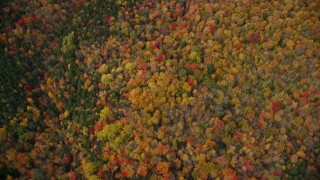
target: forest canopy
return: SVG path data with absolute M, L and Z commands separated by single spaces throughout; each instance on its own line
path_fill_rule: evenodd
M 320 179 L 320 171 L 320 0 L 286 0 L 282 1 L 238 0 L 171 0 L 167 1 L 149 0 L 76 0 L 72 1 L 50 0 L 1 0 L 0 7 L 0 179 L 154 179 Z

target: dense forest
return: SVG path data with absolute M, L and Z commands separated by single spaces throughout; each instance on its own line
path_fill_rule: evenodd
M 0 179 L 172 179 L 320 179 L 320 0 L 108 0 L 0 0 Z

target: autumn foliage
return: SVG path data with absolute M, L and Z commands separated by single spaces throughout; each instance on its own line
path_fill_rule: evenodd
M 34 1 L 4 0 L 0 5 L 0 76 L 0 179 L 186 179 L 319 179 L 320 169 L 320 108 L 320 12 L 320 3 L 312 0 L 261 1 L 257 0 L 185 1 L 171 0 L 167 1 L 111 0 L 76 0 L 71 2 L 48 0 Z

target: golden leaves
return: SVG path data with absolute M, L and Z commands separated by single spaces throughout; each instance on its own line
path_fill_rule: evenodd
M 171 74 L 160 73 L 156 73 L 145 83 L 147 83 L 147 87 L 140 88 L 140 87 L 133 88 L 129 93 L 130 94 L 129 99 L 134 106 L 134 108 L 143 109 L 147 109 L 153 112 L 154 111 L 159 108 L 163 108 L 167 106 L 171 106 L 172 108 L 175 104 L 175 101 L 173 101 L 172 97 L 176 94 L 181 83 L 177 80 L 175 75 Z M 186 82 L 184 86 L 184 87 L 186 91 L 191 91 L 191 87 Z
M 82 166 L 83 172 L 84 170 L 84 175 L 88 178 L 95 173 L 98 169 L 97 165 L 94 163 L 86 160 L 82 160 L 81 164 Z
M 170 165 L 168 162 L 159 162 L 158 164 L 157 162 L 156 169 L 159 173 L 159 174 L 163 175 L 167 175 L 169 173 L 169 169 Z
M 72 86 L 70 80 L 54 77 L 56 68 L 51 69 L 45 76 L 46 82 L 40 85 L 42 91 L 46 92 L 51 102 L 58 108 L 61 119 L 68 118 L 66 136 L 73 141 L 85 141 L 75 145 L 82 152 L 87 139 L 80 139 L 82 135 L 94 134 L 87 124 L 94 125 L 95 134 L 88 138 L 93 148 L 89 148 L 93 158 L 100 158 L 100 146 L 104 146 L 103 160 L 106 165 L 99 175 L 101 179 L 104 173 L 114 172 L 118 178 L 145 177 L 150 174 L 173 178 L 190 176 L 192 169 L 194 178 L 208 178 L 223 177 L 227 179 L 237 179 L 236 170 L 260 174 L 262 169 L 256 157 L 275 155 L 268 164 L 277 160 L 279 168 L 286 162 L 284 157 L 289 157 L 288 167 L 293 164 L 309 158 L 309 152 L 314 153 L 313 148 L 318 128 L 314 113 L 318 104 L 318 94 L 309 91 L 309 85 L 318 88 L 317 77 L 319 77 L 317 29 L 319 23 L 316 15 L 307 10 L 316 10 L 316 2 L 302 8 L 300 3 L 293 4 L 286 1 L 272 2 L 258 4 L 226 2 L 206 3 L 192 2 L 185 5 L 175 1 L 157 3 L 145 2 L 138 8 L 127 9 L 123 7 L 115 17 L 107 17 L 108 25 L 108 38 L 104 44 L 86 45 L 91 39 L 83 39 L 81 30 L 74 34 L 81 42 L 81 52 L 85 58 L 76 57 L 76 68 L 83 69 L 89 72 L 76 77 L 85 93 L 93 94 L 98 85 L 100 89 L 98 97 L 89 109 L 93 116 L 78 124 L 78 113 L 73 113 L 73 108 L 86 105 L 86 97 L 79 98 L 79 104 L 70 106 L 76 85 Z M 29 30 L 28 16 L 24 16 L 25 20 L 19 21 L 23 28 L 18 27 L 10 33 L 1 34 L 0 39 L 9 44 L 8 47 L 16 43 L 16 36 L 28 39 L 35 38 L 38 44 L 44 44 L 46 35 L 37 30 Z M 37 109 L 35 96 L 28 96 L 26 108 L 31 117 L 21 117 L 10 122 L 28 128 L 31 119 L 39 118 L 43 114 L 49 122 L 51 114 Z M 48 46 L 38 51 L 33 48 L 20 47 L 19 50 L 32 57 L 38 52 L 46 54 L 52 51 Z M 67 52 L 76 48 L 72 42 L 72 33 L 64 38 L 62 51 Z M 97 168 L 87 164 L 84 172 L 87 178 L 96 178 Z M 60 74 L 67 75 L 66 71 L 73 71 L 73 64 L 68 62 Z M 1 140 L 5 140 L 8 129 L 0 128 Z M 49 42 L 57 52 L 59 44 Z M 271 170 L 267 168 L 262 172 L 270 176 Z M 15 47 L 6 48 L 5 52 L 13 52 Z M 111 103 L 109 98 L 114 95 L 118 96 Z M 277 156 L 285 151 L 287 147 L 286 156 Z M 99 78 L 95 75 L 101 75 L 101 82 L 97 85 Z M 82 19 L 80 14 L 74 14 L 76 18 Z M 85 7 L 91 7 L 89 1 Z M 136 161 L 130 164 L 130 158 Z M 20 85 L 27 84 L 27 79 Z M 297 144 L 302 147 L 296 150 Z M 204 70 L 210 65 L 210 70 Z M 255 16 L 259 12 L 262 16 Z M 127 2 L 118 2 L 123 5 Z M 189 11 L 183 16 L 185 10 Z
M 17 159 L 17 151 L 14 149 L 9 150 L 11 151 L 7 151 L 6 156 L 6 157 L 9 162 L 13 161 Z
M 290 157 L 290 161 L 293 163 L 297 163 L 298 161 L 298 156 L 295 154 L 294 154 Z
M 134 171 L 133 167 L 130 165 L 126 165 L 128 166 L 123 167 L 121 173 L 121 177 L 124 178 L 132 178 L 135 172 Z
M 222 175 L 223 173 L 223 178 L 226 180 L 237 180 L 238 178 L 236 172 L 230 168 L 227 168 L 223 170 Z
M 0 127 L 0 141 L 2 141 L 6 136 L 6 130 L 3 126 L 1 129 Z
M 156 148 L 156 150 L 159 154 L 164 155 L 170 150 L 170 146 L 168 145 L 166 145 L 158 144 Z
M 157 134 L 157 136 L 159 139 L 163 139 L 165 136 L 165 126 L 164 128 L 163 126 L 159 128 Z
M 113 112 L 111 111 L 109 107 L 107 107 L 103 108 L 100 112 L 100 119 L 105 120 L 109 119 L 108 118 L 113 116 Z
M 183 85 L 183 87 L 182 87 L 185 91 L 190 92 L 192 88 L 191 87 L 186 81 Z
M 140 163 L 137 170 L 137 174 L 140 176 L 145 177 L 147 175 L 148 171 L 147 165 L 144 163 Z

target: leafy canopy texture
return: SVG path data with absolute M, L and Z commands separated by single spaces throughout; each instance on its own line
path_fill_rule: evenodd
M 183 0 L 156 1 L 152 0 L 78 0 L 71 1 L 50 0 L 1 0 L 0 5 L 0 179 L 234 179 L 320 179 L 320 70 L 320 0 L 285 0 L 281 1 L 239 0 Z

